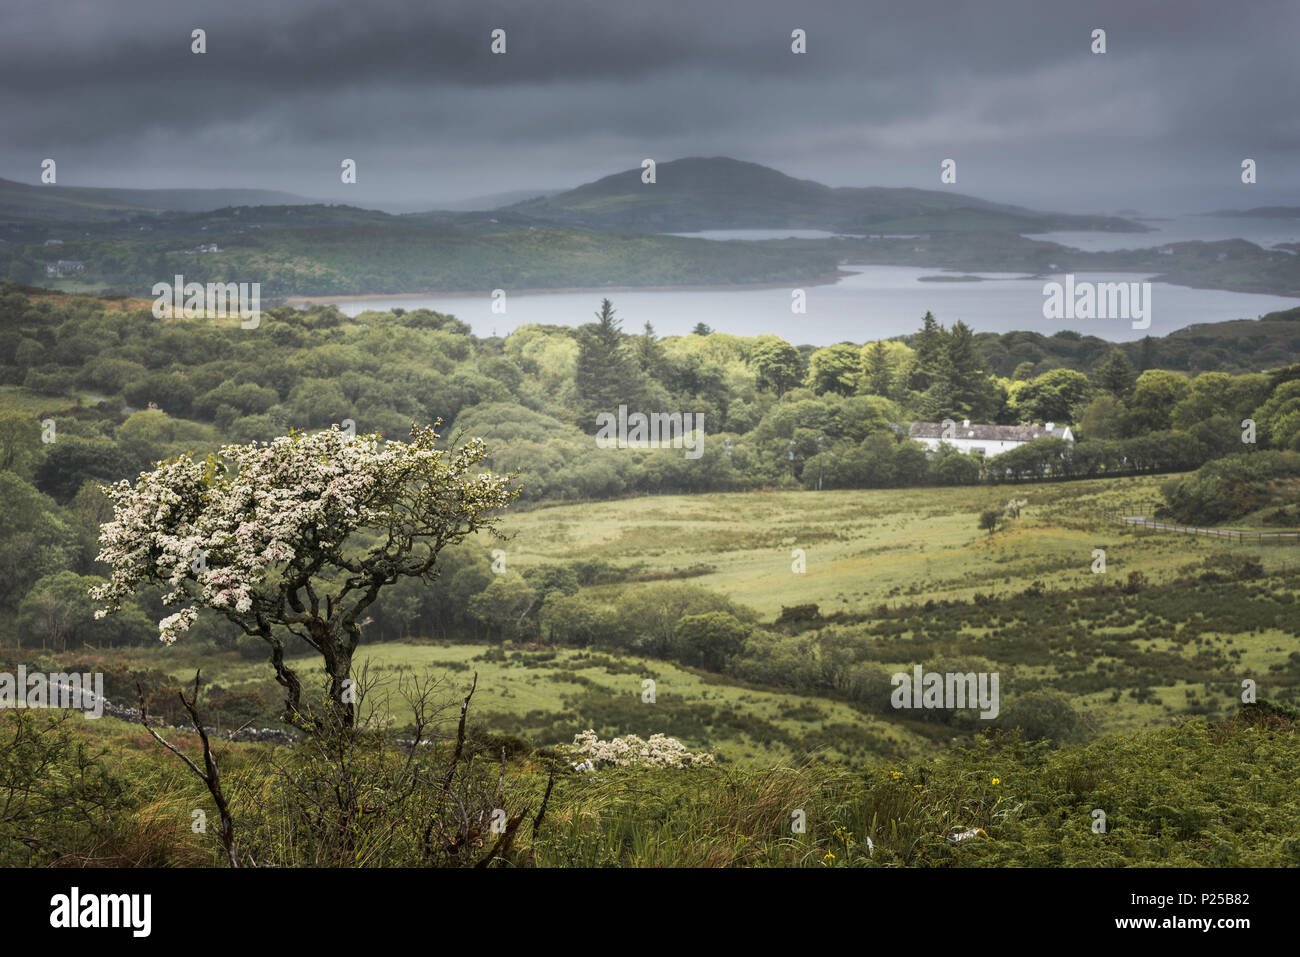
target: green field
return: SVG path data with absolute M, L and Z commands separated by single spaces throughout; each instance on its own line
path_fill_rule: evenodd
M 503 545 L 484 543 L 484 548 L 504 547 L 515 567 L 587 556 L 662 571 L 712 564 L 714 571 L 690 580 L 775 618 L 783 607 L 816 602 L 825 612 L 867 612 L 884 603 L 913 598 L 970 598 L 976 593 L 1019 592 L 1036 580 L 1055 590 L 1093 585 L 1093 549 L 1106 550 L 1106 575 L 1121 577 L 1137 569 L 1154 582 L 1171 578 L 1183 567 L 1217 552 L 1258 553 L 1260 547 L 1193 536 L 1128 529 L 1092 518 L 1093 511 L 1133 504 L 1134 510 L 1159 498 L 1159 487 L 1168 477 L 1138 477 L 996 488 L 927 488 L 869 491 L 782 491 L 643 498 L 516 510 L 507 515 L 503 529 L 515 538 Z M 1011 498 L 1027 500 L 1020 519 L 991 536 L 976 527 L 980 510 Z M 1300 561 L 1300 545 L 1265 545 L 1264 557 L 1269 565 Z M 792 551 L 806 552 L 806 573 L 792 572 Z
M 1295 577 L 1190 584 L 1188 578 L 1209 559 L 1256 554 L 1252 547 L 1169 533 L 1138 532 L 1089 517 L 1094 509 L 1154 499 L 1159 479 L 1054 483 L 1018 489 L 933 489 L 839 492 L 773 492 L 643 498 L 515 511 L 505 521 L 507 562 L 515 569 L 592 557 L 652 574 L 701 566 L 714 569 L 683 582 L 727 595 L 772 623 L 786 606 L 816 604 L 850 639 L 865 660 L 892 673 L 938 657 L 973 657 L 996 664 L 1008 695 L 1044 688 L 1063 692 L 1096 733 L 1164 725 L 1182 716 L 1228 714 L 1241 676 L 1252 677 L 1271 697 L 1296 693 L 1295 629 L 1287 624 Z M 363 645 L 354 664 L 381 681 L 369 704 L 400 726 L 411 716 L 396 689 L 403 677 L 441 676 L 447 701 L 457 699 L 478 672 L 473 726 L 545 746 L 566 743 L 578 732 L 593 727 L 602 737 L 663 732 L 729 761 L 760 765 L 807 757 L 865 761 L 938 753 L 962 735 L 951 727 L 913 719 L 908 712 L 875 711 L 834 691 L 757 685 L 659 660 L 569 648 L 538 649 L 429 639 Z M 115 649 L 112 660 L 165 671 L 182 683 L 198 668 L 223 688 L 254 691 L 270 704 L 280 699 L 266 663 L 182 642 L 172 648 Z M 991 535 L 976 528 L 978 510 L 1013 494 L 1027 501 L 1019 519 Z M 661 581 L 584 587 L 593 600 L 617 603 L 624 589 L 664 587 Z M 1270 546 L 1261 557 L 1267 568 L 1297 560 L 1297 546 Z M 1146 582 L 1134 595 L 1117 590 L 1133 571 Z M 791 571 L 791 551 L 806 549 L 807 572 Z M 305 656 L 293 662 L 305 676 L 319 670 L 318 660 Z M 1106 549 L 1106 573 L 1092 573 L 1095 548 Z M 642 702 L 642 681 L 655 681 L 656 702 Z M 808 654 L 820 655 L 816 629 Z M 504 543 L 484 540 L 484 554 Z
M 543 745 L 568 744 L 576 733 L 590 727 L 607 737 L 668 731 L 692 748 L 708 748 L 726 760 L 770 766 L 803 751 L 837 759 L 866 758 L 860 739 L 872 739 L 877 754 L 933 751 L 931 740 L 906 725 L 863 713 L 843 702 L 744 686 L 664 662 L 632 657 L 613 657 L 570 650 L 541 654 L 514 651 L 503 660 L 491 660 L 490 646 L 388 643 L 362 647 L 355 662 L 358 675 L 365 668 L 379 683 L 370 700 L 377 715 L 387 715 L 400 726 L 410 720 L 410 710 L 397 687 L 403 678 L 430 675 L 442 677 L 442 700 L 457 699 L 469 689 L 474 672 L 478 674 L 471 725 L 485 730 L 516 734 Z M 200 661 L 179 647 L 131 653 L 131 664 L 165 668 L 178 682 L 192 681 L 195 667 L 201 663 L 205 677 L 230 689 L 251 689 L 274 701 L 278 695 L 266 664 L 208 657 Z M 656 702 L 642 702 L 642 681 L 655 681 Z M 292 660 L 306 677 L 318 669 L 314 660 L 306 658 Z M 852 730 L 852 737 L 841 740 L 818 732 L 835 727 Z

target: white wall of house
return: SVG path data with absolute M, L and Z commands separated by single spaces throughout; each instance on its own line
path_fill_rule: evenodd
M 1005 452 L 1041 438 L 1058 437 L 1070 442 L 1074 441 L 1072 429 L 1068 426 L 1057 429 L 1053 423 L 1048 423 L 1035 439 L 1003 438 L 979 438 L 968 435 L 956 435 L 950 439 L 931 437 L 913 437 L 913 440 L 925 446 L 929 452 L 936 452 L 942 444 L 946 444 L 963 454 L 982 453 L 986 459 L 991 459 Z M 970 429 L 970 421 L 964 421 L 961 428 Z
M 986 459 L 997 455 L 1026 443 L 1022 441 L 1012 440 L 986 440 L 963 438 L 957 438 L 946 440 L 927 438 L 919 438 L 914 440 L 924 445 L 931 451 L 937 451 L 941 444 L 947 444 L 963 454 L 968 454 L 978 451 L 982 451 Z

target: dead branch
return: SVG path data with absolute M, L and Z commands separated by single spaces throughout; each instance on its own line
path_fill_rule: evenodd
M 193 721 L 201 741 L 205 771 L 201 770 L 188 756 L 163 738 L 149 723 L 143 688 L 137 683 L 140 698 L 139 707 L 142 724 L 155 740 L 181 759 L 204 783 L 216 804 L 221 823 L 218 830 L 218 838 L 227 855 L 231 868 L 240 868 L 232 818 L 221 784 L 220 774 L 205 727 L 197 710 L 201 670 L 196 670 L 193 695 L 188 700 L 183 691 L 179 693 L 180 700 Z
M 532 833 L 535 838 L 548 806 L 549 801 L 555 781 L 555 765 L 551 764 L 550 771 L 547 787 L 542 800 L 538 813 L 533 822 L 532 829 Z

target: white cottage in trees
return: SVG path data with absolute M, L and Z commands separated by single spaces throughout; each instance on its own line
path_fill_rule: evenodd
M 942 442 L 965 454 L 980 452 L 988 459 L 1037 439 L 1052 437 L 1074 442 L 1074 435 L 1069 427 L 1056 427 L 1055 423 L 1049 422 L 1044 425 L 1012 426 L 973 424 L 967 419 L 958 424 L 950 419 L 943 422 L 913 422 L 909 431 L 909 438 L 924 445 L 931 451 L 936 451 Z

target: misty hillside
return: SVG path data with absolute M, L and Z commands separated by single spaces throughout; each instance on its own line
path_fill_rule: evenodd
M 308 199 L 289 193 L 256 189 L 126 189 L 26 184 L 0 178 L 0 224 L 95 222 L 115 221 L 132 214 L 149 214 L 169 211 L 198 212 L 234 206 L 297 205 L 311 203 Z
M 644 184 L 640 168 L 616 173 L 568 191 L 515 204 L 507 210 L 563 225 L 615 231 L 692 231 L 728 228 L 801 228 L 840 231 L 952 231 L 956 230 L 1043 231 L 1051 229 L 1095 229 L 1142 232 L 1146 227 L 1122 219 L 1036 212 L 1022 207 L 997 204 L 955 192 L 909 188 L 864 187 L 833 187 L 792 177 L 765 166 L 724 157 L 683 159 L 657 164 L 655 184 Z
M 1300 206 L 1262 206 L 1242 210 L 1224 209 L 1205 214 L 1206 216 L 1276 219 L 1300 219 Z

